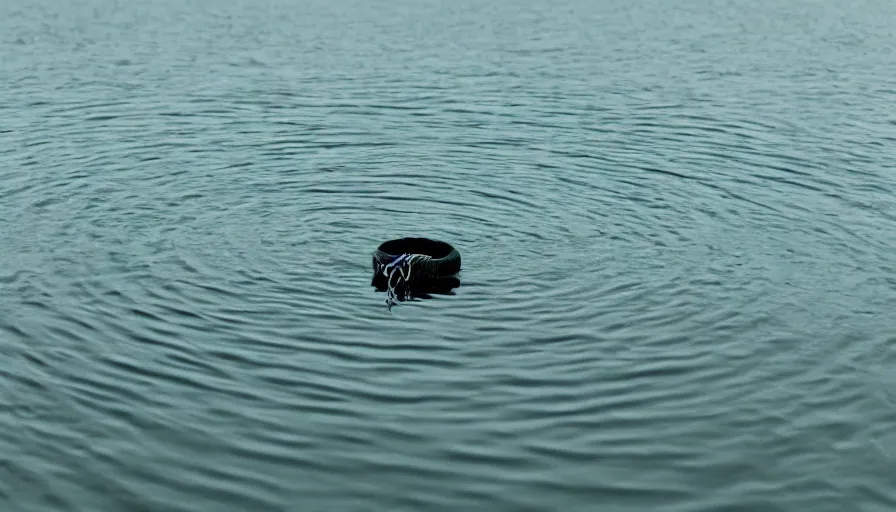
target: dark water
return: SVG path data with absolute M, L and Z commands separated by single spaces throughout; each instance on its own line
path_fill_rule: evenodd
M 893 511 L 896 506 L 896 6 L 892 1 L 729 0 L 411 1 L 163 0 L 159 2 L 7 0 L 0 5 L 0 506 L 5 511 L 698 511 Z M 464 258 L 463 284 L 453 295 L 386 308 L 383 295 L 370 289 L 370 253 L 385 239 L 420 234 L 455 243 Z

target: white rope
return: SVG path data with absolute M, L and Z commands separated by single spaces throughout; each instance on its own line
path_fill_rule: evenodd
M 403 281 L 404 285 L 400 300 L 409 300 L 412 296 L 411 283 L 413 264 L 428 257 L 420 254 L 402 254 L 395 258 L 389 263 L 384 265 L 380 264 L 383 275 L 387 277 L 387 297 L 386 302 L 390 309 L 398 300 L 397 288 Z M 398 276 L 398 280 L 393 285 L 393 277 Z

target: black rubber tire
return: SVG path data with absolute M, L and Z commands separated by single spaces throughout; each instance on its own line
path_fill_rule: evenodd
M 432 258 L 414 265 L 414 279 L 418 286 L 425 288 L 443 287 L 448 283 L 459 283 L 458 279 L 444 280 L 454 276 L 461 271 L 461 255 L 451 244 L 441 241 L 416 237 L 407 237 L 399 239 L 390 240 L 381 244 L 373 253 L 373 269 L 375 274 L 372 281 L 372 285 L 381 288 L 385 288 L 385 276 L 376 271 L 383 265 L 390 263 L 394 258 L 403 254 L 422 254 Z

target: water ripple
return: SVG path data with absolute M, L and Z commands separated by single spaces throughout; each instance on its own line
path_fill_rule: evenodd
M 12 510 L 593 510 L 596 502 L 616 510 L 892 510 L 896 407 L 892 326 L 895 215 L 892 100 L 890 3 L 816 9 L 803 2 L 629 4 L 620 2 L 548 4 L 406 2 L 372 3 L 309 2 L 303 11 L 278 0 L 109 6 L 101 0 L 66 5 L 13 0 L 0 6 L 6 77 L 0 97 L 0 356 L 0 502 Z M 370 253 L 383 240 L 411 234 L 451 241 L 463 254 L 462 284 L 453 294 L 403 303 L 390 311 L 370 285 Z

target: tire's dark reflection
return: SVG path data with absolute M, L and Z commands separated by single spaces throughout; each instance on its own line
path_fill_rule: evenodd
M 431 299 L 435 295 L 455 295 L 454 289 L 460 287 L 460 278 L 452 276 L 443 278 L 431 279 L 420 282 L 415 282 L 410 291 L 410 297 L 418 299 Z M 385 275 L 378 274 L 374 276 L 371 284 L 375 287 L 376 292 L 387 292 L 388 288 Z M 402 283 L 394 288 L 397 301 L 403 302 L 408 295 L 406 285 Z

